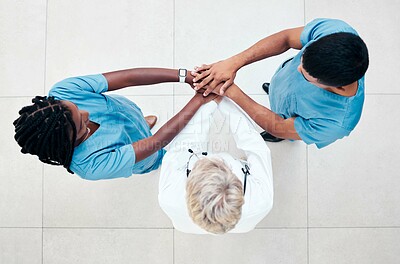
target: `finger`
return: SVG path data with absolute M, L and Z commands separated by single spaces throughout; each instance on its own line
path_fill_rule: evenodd
M 203 88 L 198 90 L 197 89 L 197 93 L 204 93 L 206 89 Z
M 228 82 L 227 80 L 221 88 L 220 91 L 220 95 L 223 95 L 228 88 L 232 85 L 232 81 L 228 80 Z
M 209 76 L 210 72 L 209 70 L 205 70 L 207 71 L 198 72 L 198 74 L 193 80 L 194 84 L 196 82 L 198 82 L 203 79 Z
M 194 77 L 198 76 L 199 74 L 197 71 L 193 70 L 194 71 L 190 71 L 191 75 Z
M 210 85 L 208 86 L 213 87 L 213 91 L 214 93 L 219 95 L 219 87 L 223 86 L 222 85 L 222 83 L 218 83 L 215 79 L 208 84 Z
M 213 77 L 211 76 L 207 76 L 207 77 L 203 79 L 200 83 L 196 83 L 195 85 L 197 89 L 200 89 L 209 84 L 213 79 Z
M 200 72 L 199 71 L 209 70 L 211 68 L 212 64 L 209 65 L 203 64 L 199 67 L 197 67 L 196 71 Z
M 209 88 L 208 86 L 206 90 L 203 94 L 203 96 L 207 96 L 211 93 L 212 93 L 215 88 L 214 88 L 211 86 L 209 86 Z

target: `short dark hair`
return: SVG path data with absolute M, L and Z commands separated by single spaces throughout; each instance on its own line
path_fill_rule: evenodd
M 338 87 L 344 86 L 352 83 L 358 80 L 364 76 L 369 64 L 369 59 L 367 47 L 363 40 L 357 35 L 350 33 L 341 32 L 328 35 L 317 40 L 305 48 L 302 57 L 302 61 L 303 67 L 312 77 L 317 78 L 320 83 L 331 86 Z
M 54 97 L 45 97 L 37 96 L 31 100 L 34 105 L 25 106 L 19 111 L 20 117 L 16 119 L 13 123 L 15 127 L 15 135 L 14 137 L 18 144 L 22 147 L 21 152 L 25 154 L 27 153 L 38 156 L 39 160 L 45 163 L 64 166 L 70 173 L 74 173 L 69 168 L 71 163 L 74 150 L 74 144 L 77 136 L 75 124 L 72 119 L 72 115 L 68 108 L 62 105 L 60 100 L 55 100 Z M 71 129 L 72 131 L 72 140 L 71 137 Z

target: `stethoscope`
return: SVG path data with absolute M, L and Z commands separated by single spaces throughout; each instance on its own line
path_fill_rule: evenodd
M 191 153 L 191 154 L 186 164 L 186 171 L 187 177 L 188 177 L 191 171 L 189 168 L 189 163 L 193 156 L 196 156 L 199 160 L 200 158 L 198 154 L 200 154 L 204 156 L 207 156 L 208 154 L 207 152 L 203 152 L 195 153 L 192 149 L 188 149 L 188 152 Z M 241 169 L 244 175 L 244 179 L 243 194 L 245 194 L 246 190 L 247 176 L 250 175 L 250 169 L 248 165 L 244 162 L 240 160 L 243 166 Z

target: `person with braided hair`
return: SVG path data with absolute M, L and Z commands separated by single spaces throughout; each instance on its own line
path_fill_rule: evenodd
M 72 158 L 74 147 L 72 143 L 72 139 L 76 139 L 76 126 L 72 119 L 71 112 L 57 100 L 52 97 L 46 97 L 36 96 L 32 101 L 33 105 L 23 107 L 19 112 L 20 117 L 14 121 L 15 129 L 15 138 L 22 148 L 21 152 L 37 155 L 42 162 L 54 165 L 63 165 L 69 172 L 73 173 L 69 168 Z M 68 133 L 70 131 L 73 133 Z
M 50 91 L 48 96 L 37 96 L 31 100 L 33 104 L 22 108 L 19 112 L 20 116 L 14 121 L 15 131 L 15 139 L 21 147 L 21 153 L 37 155 L 40 161 L 50 164 L 63 166 L 68 172 L 77 174 L 84 179 L 91 180 L 109 179 L 146 173 L 159 168 L 165 152 L 164 147 L 181 131 L 200 107 L 215 98 L 215 94 L 208 97 L 196 94 L 181 111 L 172 118 L 153 135 L 149 131 L 156 121 L 156 117 L 152 116 L 144 118 L 140 108 L 133 102 L 122 96 L 114 94 L 106 94 L 106 92 L 132 86 L 147 85 L 168 82 L 181 82 L 192 83 L 192 78 L 185 69 L 136 68 L 100 74 L 69 78 L 55 84 Z

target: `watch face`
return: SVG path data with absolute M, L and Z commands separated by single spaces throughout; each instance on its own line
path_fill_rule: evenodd
M 186 77 L 187 73 L 187 70 L 185 69 L 179 69 L 179 76 Z

